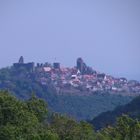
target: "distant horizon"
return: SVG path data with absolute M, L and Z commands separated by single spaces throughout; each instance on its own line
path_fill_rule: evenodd
M 0 68 L 12 65 L 12 63 L 16 62 L 22 54 L 23 55 L 26 63 L 32 61 L 41 63 L 48 62 L 52 63 L 56 60 L 65 66 L 74 67 L 77 57 L 82 57 L 86 64 L 90 66 L 94 69 L 104 73 L 106 73 L 115 77 L 125 77 L 128 79 L 136 80 L 140 81 L 140 0 L 119 0 L 115 1 L 109 0 L 103 1 L 105 0 L 96 1 L 98 0 L 73 0 L 69 1 L 63 0 L 54 0 L 48 1 L 44 0 L 40 1 L 36 0 L 32 1 L 24 0 L 25 1 L 13 0 L 15 1 L 7 0 L 0 0 L 0 48 L 1 52 L 0 59 Z

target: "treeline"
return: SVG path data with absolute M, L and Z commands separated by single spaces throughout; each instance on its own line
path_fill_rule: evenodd
M 117 119 L 117 123 L 113 126 L 109 126 L 98 131 L 94 130 L 93 126 L 85 121 L 80 121 L 78 122 L 72 118 L 68 117 L 68 116 L 56 113 L 48 113 L 47 103 L 33 95 L 27 100 L 23 101 L 18 99 L 10 94 L 6 91 L 0 91 L 0 140 L 139 140 L 140 138 L 140 123 L 137 119 L 132 119 L 125 115 Z

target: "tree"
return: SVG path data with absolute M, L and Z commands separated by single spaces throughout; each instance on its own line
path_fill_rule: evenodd
M 129 138 L 129 140 L 135 140 L 140 138 L 140 123 L 137 119 L 133 119 L 127 116 L 128 115 L 123 115 L 123 116 L 117 119 L 116 128 L 116 130 L 120 135 L 121 140 L 124 140 Z
M 34 95 L 32 95 L 32 97 L 26 102 L 30 112 L 31 112 L 36 115 L 39 121 L 43 121 L 48 111 L 47 109 L 47 105 L 43 100 L 38 98 Z
M 93 140 L 94 138 L 94 133 L 93 129 L 91 125 L 84 121 L 77 122 L 73 119 L 66 116 L 67 115 L 63 115 L 56 113 L 55 112 L 52 116 L 51 126 L 59 136 L 60 140 Z
M 51 130 L 44 126 L 44 121 L 43 119 L 46 114 L 47 110 L 46 105 L 42 100 L 35 97 L 33 97 L 27 101 L 23 101 L 19 100 L 15 97 L 11 95 L 6 91 L 0 91 L 0 140 L 58 140 L 58 135 Z

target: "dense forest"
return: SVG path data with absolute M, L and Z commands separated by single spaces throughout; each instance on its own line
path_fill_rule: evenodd
M 126 114 L 118 118 L 116 122 L 113 126 L 109 126 L 100 130 L 96 131 L 94 127 L 90 124 L 85 121 L 77 121 L 65 115 L 56 113 L 50 113 L 47 106 L 47 103 L 41 99 L 37 98 L 35 95 L 31 95 L 31 97 L 27 100 L 20 100 L 13 96 L 7 91 L 0 91 L 0 139 L 3 140 L 139 140 L 140 138 L 140 122 L 136 119 L 129 118 Z
M 138 96 L 129 103 L 127 104 L 122 106 L 118 106 L 115 110 L 111 111 L 109 111 L 102 113 L 98 116 L 94 118 L 91 122 L 93 124 L 94 124 L 95 127 L 99 129 L 99 128 L 106 127 L 108 125 L 114 124 L 117 117 L 121 116 L 122 114 L 126 114 L 133 118 L 138 118 L 140 121 L 140 96 Z
M 74 117 L 79 120 L 84 119 L 92 119 L 101 113 L 105 111 L 113 110 L 116 106 L 125 104 L 131 101 L 134 97 L 135 96 L 112 94 L 106 93 L 102 93 L 98 92 L 93 94 L 93 95 L 84 96 L 80 96 L 75 94 L 71 95 L 66 93 L 65 95 L 57 95 L 53 87 L 50 82 L 48 85 L 41 85 L 38 81 L 38 73 L 30 72 L 24 68 L 16 69 L 13 67 L 8 67 L 10 68 L 6 68 L 0 69 L 0 89 L 5 89 L 11 92 L 11 94 L 12 94 L 21 99 L 27 99 L 32 95 L 30 94 L 34 92 L 37 97 L 44 99 L 48 102 L 48 108 L 49 108 L 53 111 L 67 114 Z

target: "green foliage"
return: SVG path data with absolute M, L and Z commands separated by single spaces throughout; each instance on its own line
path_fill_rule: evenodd
M 33 97 L 27 101 L 21 101 L 16 98 L 15 97 L 10 95 L 7 91 L 0 91 L 0 139 L 3 140 L 46 140 L 44 139 L 49 140 L 56 138 L 57 138 L 57 134 L 56 134 L 52 132 L 52 133 L 46 129 L 46 131 L 42 131 L 40 132 L 39 130 L 43 129 L 43 125 L 41 121 L 46 114 L 47 110 L 45 107 L 45 103 L 41 100 L 35 97 Z
M 118 139 L 115 131 L 113 127 L 108 126 L 107 128 L 103 128 L 103 129 L 97 132 L 96 137 L 97 140 L 119 140 L 119 137 Z
M 140 122 L 136 119 L 129 118 L 127 115 L 124 115 L 120 117 L 117 120 L 116 125 L 115 123 L 114 127 L 110 127 L 110 126 L 101 130 L 97 133 L 96 138 L 98 140 L 139 140 L 140 138 Z
M 73 119 L 63 115 L 60 115 L 56 113 L 52 115 L 51 128 L 55 130 L 56 134 L 57 132 L 60 138 L 60 140 L 93 140 L 94 138 L 94 133 L 93 129 L 91 125 L 84 121 L 77 122 Z
M 48 82 L 47 85 L 41 85 L 40 78 L 43 77 L 42 74 L 35 72 L 30 73 L 29 71 L 22 67 L 16 69 L 13 67 L 9 68 L 0 69 L 0 89 L 6 89 L 8 90 L 17 97 L 21 99 L 27 99 L 31 96 L 30 94 L 34 92 L 35 92 L 36 96 L 40 98 L 42 98 L 47 101 L 49 106 L 53 111 L 61 113 L 66 113 L 72 116 L 73 116 L 79 120 L 86 119 L 90 120 L 92 119 L 101 113 L 109 110 L 113 110 L 116 106 L 120 105 L 125 104 L 132 100 L 134 98 L 129 96 L 111 95 L 107 93 L 101 94 L 103 93 L 99 93 L 87 96 L 80 96 L 75 94 L 71 95 L 67 93 L 63 95 L 57 95 L 55 90 L 54 89 L 52 84 Z
M 136 119 L 129 118 L 128 116 L 124 115 L 123 116 L 117 119 L 116 130 L 116 131 L 120 136 L 121 140 L 124 140 L 129 138 L 131 140 L 139 139 L 140 137 L 140 124 L 138 120 Z
M 84 121 L 80 121 L 80 125 L 79 123 L 80 127 L 80 140 L 93 140 L 94 136 L 94 132 L 92 126 L 86 122 Z
M 46 103 L 43 100 L 39 99 L 33 95 L 31 98 L 26 101 L 22 101 L 9 94 L 7 91 L 0 91 L 0 139 L 5 140 L 87 140 L 85 139 L 92 140 L 93 138 L 93 130 L 90 124 L 87 123 L 83 121 L 78 123 L 75 120 L 68 117 L 64 115 L 61 115 L 56 113 L 51 116 L 50 122 L 46 120 L 47 113 L 48 111 L 46 107 Z
M 101 114 L 93 119 L 91 122 L 97 129 L 99 129 L 103 127 L 106 127 L 108 125 L 114 124 L 116 120 L 116 118 L 122 115 L 123 114 L 128 114 L 130 117 L 137 118 L 140 120 L 140 96 L 137 96 L 137 97 L 133 99 L 130 103 L 126 104 L 127 105 L 117 107 L 116 109 L 112 111 L 108 111 Z
M 37 117 L 39 121 L 43 121 L 45 116 L 47 112 L 47 105 L 43 100 L 39 99 L 34 95 L 26 102 L 30 112 L 32 112 L 36 117 L 37 115 Z
M 113 110 L 115 107 L 119 105 L 129 103 L 127 102 L 131 101 L 132 97 L 127 96 L 115 95 L 111 95 L 106 93 L 103 95 L 99 94 L 95 94 L 90 96 L 86 96 L 68 95 L 55 95 L 55 97 L 51 97 L 47 98 L 48 105 L 52 107 L 54 111 L 62 113 L 66 113 L 69 115 L 73 116 L 79 120 L 86 119 L 90 120 L 92 119 L 101 113 L 109 110 Z
M 48 118 L 47 119 L 48 110 L 45 102 L 42 100 L 34 96 L 34 95 L 29 99 L 25 101 L 22 101 L 11 95 L 6 91 L 0 91 L 0 140 L 139 140 L 140 138 L 140 123 L 137 119 L 133 119 L 129 117 L 126 115 L 119 117 L 114 125 L 103 128 L 99 131 L 95 132 L 93 128 L 90 124 L 85 121 L 81 121 L 77 122 L 76 120 L 65 115 L 57 114 L 59 113 L 54 113 Z

